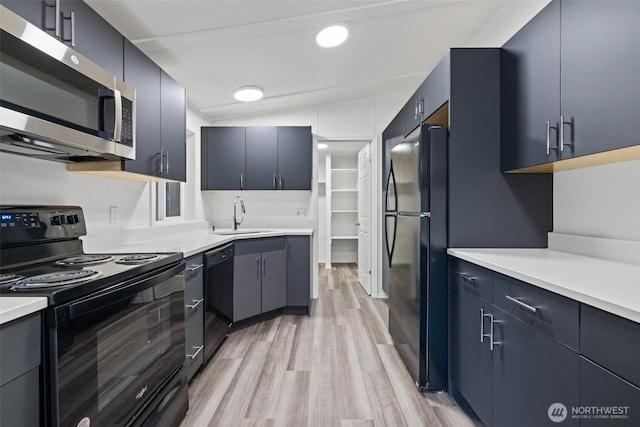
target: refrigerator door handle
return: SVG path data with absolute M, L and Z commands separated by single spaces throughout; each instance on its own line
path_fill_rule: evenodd
M 414 217 L 425 218 L 430 218 L 431 215 L 430 212 L 408 212 L 400 211 L 398 212 L 397 212 L 396 216 Z
M 393 161 L 391 161 L 390 167 L 387 178 L 386 192 L 385 209 L 385 213 L 390 213 L 397 212 L 397 191 L 395 175 L 393 167 Z M 395 208 L 391 209 L 389 204 L 390 192 L 390 187 L 393 187 L 394 198 L 394 202 Z
M 388 218 L 394 218 L 393 225 L 393 229 L 392 240 L 393 241 L 389 242 L 389 235 L 388 230 L 385 230 L 385 236 L 386 248 L 388 257 L 389 267 L 393 266 L 392 265 L 392 260 L 395 247 L 397 226 L 397 221 L 395 220 L 398 216 L 397 212 L 395 213 L 390 213 L 386 215 L 387 221 L 386 219 L 385 228 L 389 227 L 388 226 Z

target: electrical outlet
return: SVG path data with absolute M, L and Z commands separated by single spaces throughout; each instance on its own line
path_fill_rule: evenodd
M 296 208 L 296 216 L 301 217 L 305 216 L 305 209 L 303 208 Z
M 117 218 L 118 208 L 117 206 L 113 206 L 111 207 L 110 208 L 110 223 L 113 224 L 117 224 L 118 222 Z

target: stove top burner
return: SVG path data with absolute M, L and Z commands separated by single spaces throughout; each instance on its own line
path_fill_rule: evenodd
M 0 274 L 0 286 L 2 286 L 12 284 L 25 278 L 23 276 L 15 274 Z
M 116 261 L 116 263 L 123 264 L 141 264 L 146 263 L 159 258 L 159 255 L 155 254 L 137 254 L 133 255 L 126 256 Z
M 16 291 L 40 288 L 63 286 L 77 283 L 97 278 L 103 274 L 92 270 L 70 270 L 50 273 L 27 277 L 19 281 L 12 286 L 11 289 Z
M 71 257 L 60 260 L 55 263 L 55 265 L 64 266 L 74 266 L 95 265 L 105 263 L 113 260 L 113 257 L 109 255 L 80 255 L 82 256 Z

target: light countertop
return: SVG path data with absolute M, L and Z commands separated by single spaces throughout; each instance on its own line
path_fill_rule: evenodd
M 640 324 L 640 265 L 609 260 L 546 249 L 464 249 L 448 249 L 448 254 L 522 281 L 631 320 Z
M 171 234 L 163 237 L 119 245 L 115 247 L 102 250 L 100 252 L 124 253 L 145 252 L 183 252 L 185 258 L 189 257 L 236 240 L 296 235 L 306 235 L 311 236 L 314 230 L 310 228 L 308 229 L 270 229 L 257 233 L 225 235 L 216 234 L 208 229 L 178 234 Z M 216 230 L 219 232 L 229 230 Z
M 34 313 L 47 307 L 47 299 L 44 297 L 0 297 L 0 324 L 4 324 L 21 317 Z

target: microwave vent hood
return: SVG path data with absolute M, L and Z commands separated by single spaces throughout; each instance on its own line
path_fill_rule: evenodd
M 135 159 L 135 124 L 136 114 L 135 89 L 66 45 L 0 4 L 0 151 L 37 158 L 69 163 L 95 161 Z

